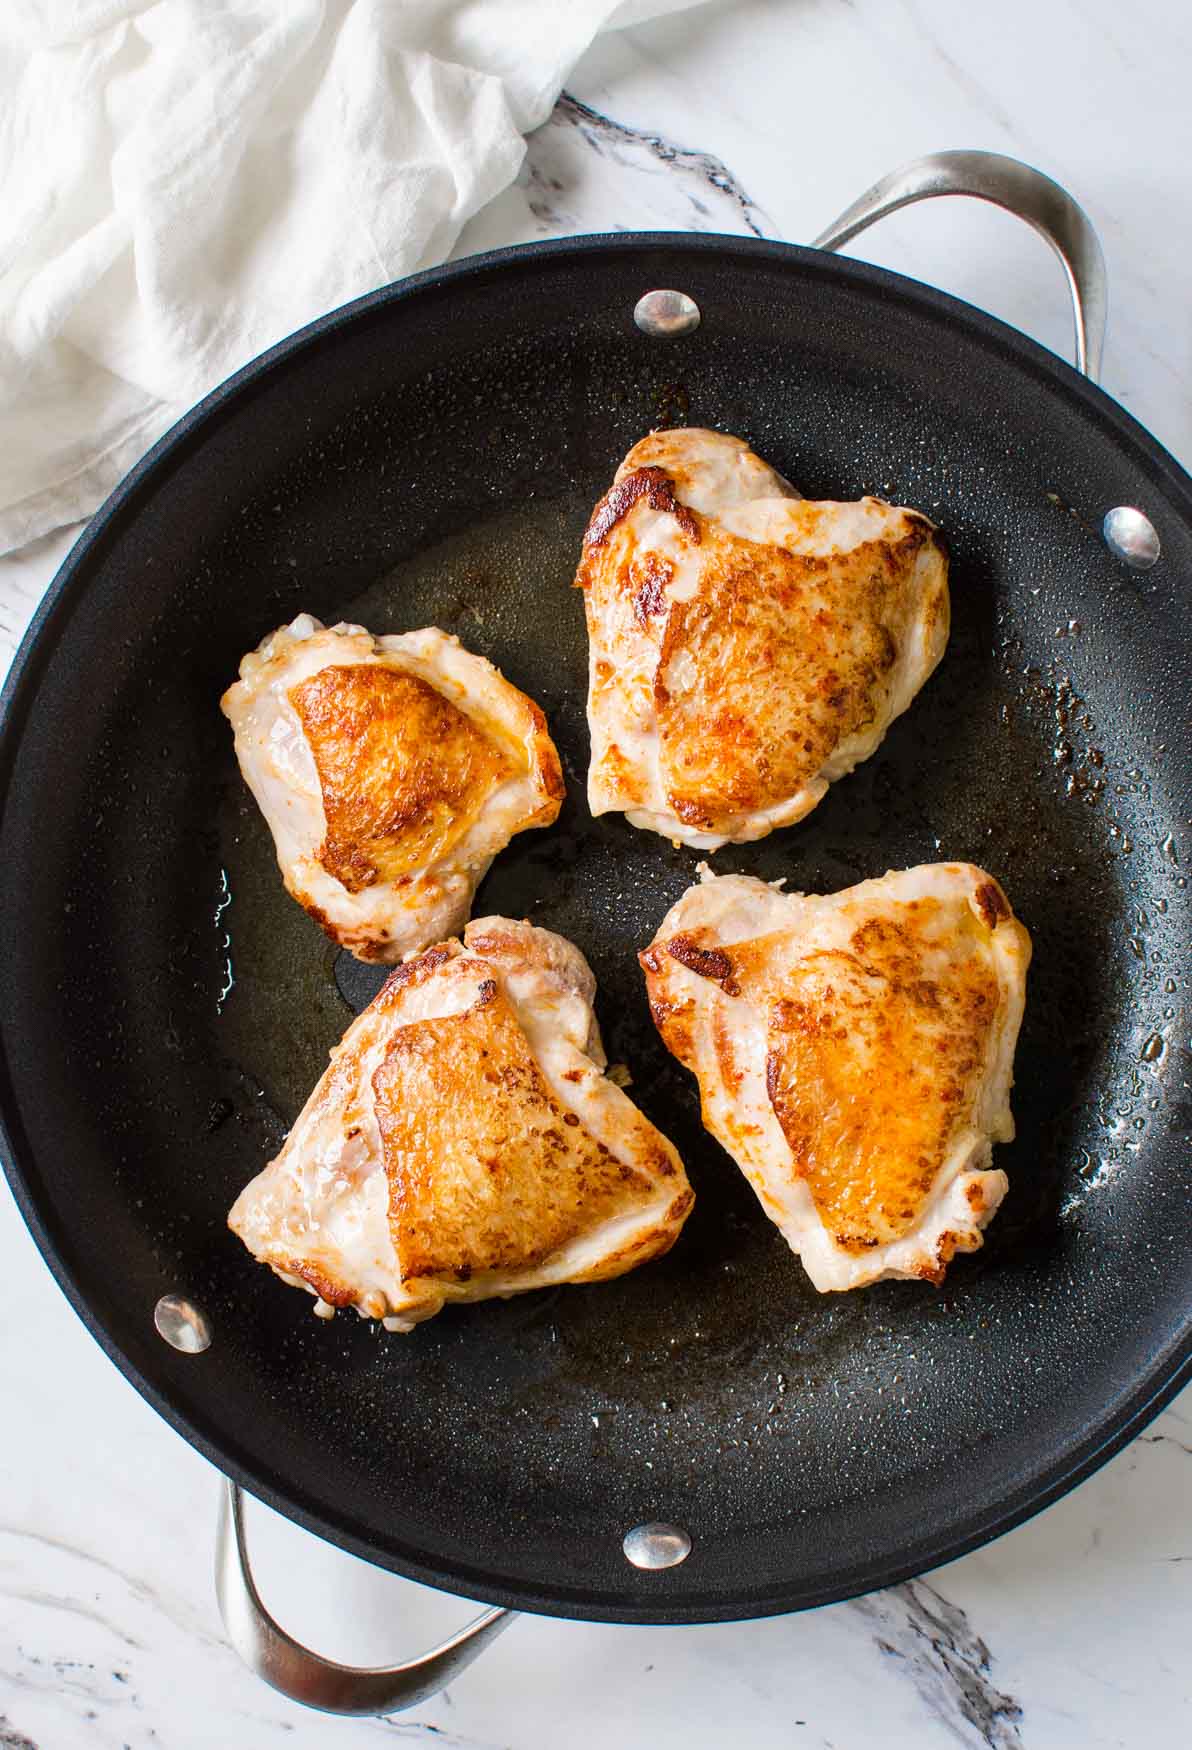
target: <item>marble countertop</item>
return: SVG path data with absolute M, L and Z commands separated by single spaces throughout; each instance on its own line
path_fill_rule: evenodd
M 1186 1742 L 1192 1727 L 1192 1397 L 1186 1394 L 1094 1478 L 1036 1519 L 978 1553 L 891 1592 L 800 1616 L 718 1627 L 634 1630 L 524 1618 L 448 1692 L 409 1716 L 353 1723 L 304 1713 L 253 1680 L 224 1643 L 210 1578 L 217 1477 L 158 1419 L 95 1347 L 53 1284 L 5 1191 L 0 1193 L 0 1260 L 10 1308 L 0 1347 L 0 1748 L 41 1750 L 415 1743 L 451 1750 L 661 1749 L 736 1741 L 757 1750 L 791 1746 L 1071 1750 Z M 551 121 L 533 138 L 520 182 L 469 226 L 458 252 L 589 229 L 683 228 L 809 239 L 880 174 L 924 150 L 983 146 L 1026 158 L 1055 176 L 1083 201 L 1103 237 L 1112 288 L 1104 384 L 1186 464 L 1192 461 L 1192 340 L 1186 290 L 1192 268 L 1186 168 L 1192 155 L 1192 16 L 1178 0 L 955 6 L 947 0 L 751 0 L 697 9 L 601 40 L 578 67 Z M 352 1663 L 385 1663 L 429 1642 L 475 1609 L 369 1568 L 254 1507 L 253 1533 L 266 1599 L 283 1601 L 286 1626 L 327 1654 Z M 1072 333 L 1061 276 L 1042 241 L 1001 213 L 969 202 L 904 212 L 854 244 L 855 252 L 969 298 L 1066 353 Z M 0 561 L 0 666 L 6 661 L 75 530 Z

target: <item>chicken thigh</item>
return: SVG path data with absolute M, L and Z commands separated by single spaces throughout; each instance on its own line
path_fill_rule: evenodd
M 584 590 L 590 648 L 588 712 L 591 734 L 589 801 L 593 815 L 621 810 L 634 825 L 701 849 L 757 839 L 810 813 L 833 782 L 875 752 L 892 720 L 906 709 L 942 657 L 950 626 L 946 555 L 928 518 L 868 496 L 855 503 L 807 502 L 737 438 L 703 429 L 657 431 L 633 447 L 589 521 L 576 583 Z
M 995 880 L 970 864 L 912 867 L 825 897 L 786 893 L 748 876 L 705 877 L 675 904 L 642 959 L 655 1021 L 669 1050 L 699 1078 L 704 1124 L 736 1160 L 819 1291 L 850 1289 L 890 1277 L 941 1281 L 954 1253 L 975 1250 L 1007 1189 L 1006 1175 L 991 1165 L 991 1143 L 1014 1138 L 1009 1093 L 1032 944 Z
M 470 922 L 462 941 L 447 941 L 398 966 L 374 1001 L 349 1028 L 276 1159 L 241 1192 L 228 1221 L 252 1253 L 287 1281 L 315 1293 L 320 1314 L 348 1305 L 401 1331 L 436 1314 L 446 1301 L 477 1301 L 554 1284 L 596 1282 L 622 1274 L 670 1249 L 694 1201 L 679 1154 L 602 1071 L 605 1060 L 592 1006 L 596 983 L 580 951 L 554 933 L 498 917 Z
M 519 831 L 555 821 L 564 793 L 560 763 L 541 710 L 486 661 L 437 628 L 375 638 L 357 624 L 327 627 L 305 614 L 265 639 L 240 665 L 240 677 L 220 702 L 233 727 L 240 768 L 273 834 L 286 887 L 328 934 L 361 960 L 389 963 L 459 929 L 468 914 L 475 889 L 496 853 Z

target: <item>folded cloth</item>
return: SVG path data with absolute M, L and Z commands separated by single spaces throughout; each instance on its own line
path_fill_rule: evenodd
M 527 133 L 546 119 L 568 72 L 598 30 L 676 8 L 672 0 L 481 0 L 3 0 L 0 15 L 0 553 L 89 513 L 178 415 L 241 364 L 296 328 L 345 300 L 445 258 L 465 221 L 516 177 Z

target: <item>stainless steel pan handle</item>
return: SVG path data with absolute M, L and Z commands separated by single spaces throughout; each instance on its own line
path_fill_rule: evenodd
M 449 1640 L 413 1660 L 385 1668 L 351 1668 L 323 1658 L 290 1637 L 266 1610 L 253 1579 L 246 1545 L 243 1496 L 239 1485 L 225 1478 L 217 1523 L 215 1569 L 216 1592 L 224 1624 L 233 1647 L 253 1672 L 290 1699 L 307 1706 L 342 1715 L 369 1716 L 389 1714 L 416 1707 L 454 1681 L 485 1647 L 516 1619 L 517 1612 L 494 1608 L 486 1611 Z
M 833 252 L 884 216 L 916 201 L 948 195 L 965 195 L 991 202 L 1027 222 L 1048 241 L 1064 267 L 1072 298 L 1075 326 L 1075 360 L 1077 368 L 1094 382 L 1099 378 L 1107 316 L 1107 278 L 1100 241 L 1086 213 L 1062 187 L 1035 168 L 1010 157 L 984 151 L 952 150 L 922 156 L 879 180 L 816 239 L 814 246 Z

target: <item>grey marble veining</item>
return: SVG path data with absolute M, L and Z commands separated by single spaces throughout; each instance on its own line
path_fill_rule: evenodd
M 1023 1706 L 995 1686 L 992 1674 L 992 1655 L 986 1643 L 973 1629 L 964 1610 L 954 1605 L 928 1580 L 919 1579 L 854 1602 L 854 1608 L 871 1625 L 876 1646 L 885 1657 L 902 1663 L 925 1706 L 953 1732 L 961 1744 L 987 1746 L 992 1750 L 1020 1750 Z
M 682 144 L 661 134 L 628 126 L 566 92 L 548 122 L 529 138 L 524 164 L 514 185 L 466 226 L 453 254 L 457 258 L 510 243 L 588 232 L 655 229 L 778 236 L 776 227 L 731 169 L 717 155 Z
M 666 191 L 660 204 L 670 217 L 678 204 L 679 216 L 688 222 L 679 228 L 694 231 L 738 231 L 764 237 L 776 235 L 774 227 L 731 171 L 716 155 L 676 144 L 658 134 L 628 127 L 564 92 L 550 121 L 531 138 L 519 186 L 524 187 L 529 209 L 547 230 L 571 234 L 582 228 L 573 197 L 592 182 L 587 170 L 593 157 L 638 177 L 663 179 Z

